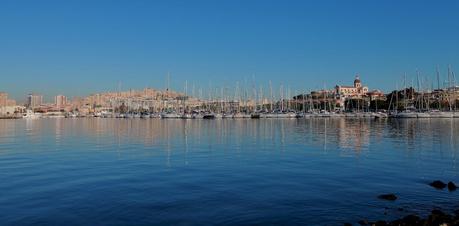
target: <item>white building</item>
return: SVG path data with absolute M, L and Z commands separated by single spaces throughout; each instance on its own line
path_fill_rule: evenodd
M 4 92 L 0 92 L 0 107 L 7 106 L 8 96 L 8 94 Z
M 352 86 L 342 86 L 338 85 L 335 87 L 336 93 L 343 97 L 360 97 L 365 96 L 368 92 L 368 87 L 364 86 L 362 86 L 359 76 L 357 75 L 354 81 L 354 85 Z
M 41 106 L 43 102 L 43 97 L 42 95 L 34 94 L 29 94 L 27 98 L 27 107 L 33 109 Z
M 65 107 L 67 104 L 67 100 L 66 96 L 61 95 L 57 95 L 56 97 L 55 95 L 55 104 L 56 108 L 61 109 L 65 108 Z
M 362 85 L 361 81 L 358 75 L 356 75 L 353 86 L 346 86 L 336 85 L 335 89 L 336 97 L 336 102 L 344 111 L 345 100 L 349 98 L 361 98 L 367 95 L 368 91 L 369 91 L 368 87 Z

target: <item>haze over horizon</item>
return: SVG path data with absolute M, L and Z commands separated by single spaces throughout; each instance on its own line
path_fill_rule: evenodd
M 293 91 L 329 88 L 337 84 L 352 84 L 355 74 L 360 74 L 363 83 L 371 89 L 380 89 L 387 92 L 402 84 L 403 74 L 407 73 L 410 84 L 418 69 L 423 79 L 428 78 L 436 87 L 435 66 L 439 65 L 444 81 L 448 64 L 455 70 L 459 61 L 459 13 L 459 2 L 451 0 L 439 3 L 434 1 L 315 1 L 191 1 L 166 1 L 162 2 L 140 1 L 1 1 L 0 6 L 0 74 L 1 78 L 0 91 L 8 92 L 12 98 L 22 101 L 27 93 L 34 92 L 43 94 L 48 99 L 55 95 L 82 96 L 97 92 L 116 91 L 120 82 L 123 90 L 138 89 L 149 87 L 161 89 L 165 88 L 167 72 L 171 73 L 171 90 L 183 91 L 185 80 L 201 88 L 229 86 L 235 87 L 237 82 L 267 87 L 270 80 L 276 87 L 282 84 Z

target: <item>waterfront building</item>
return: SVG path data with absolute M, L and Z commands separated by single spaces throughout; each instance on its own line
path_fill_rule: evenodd
M 4 92 L 0 92 L 0 107 L 7 106 L 8 96 L 8 94 Z
M 11 99 L 7 99 L 6 106 L 16 106 L 17 105 L 16 100 Z
M 28 108 L 33 109 L 39 107 L 43 104 L 43 96 L 38 94 L 29 94 L 27 98 L 27 102 L 26 104 Z
M 7 105 L 9 106 L 1 106 L 0 109 L 0 117 L 2 116 L 6 116 L 15 114 L 19 114 L 25 112 L 25 107 L 21 106 L 11 105 Z
M 338 85 L 335 87 L 336 93 L 343 97 L 347 98 L 348 97 L 360 97 L 365 96 L 368 92 L 368 87 L 362 85 L 361 81 L 358 75 L 357 75 L 354 81 L 354 85 L 352 86 L 344 86 Z
M 358 99 L 362 98 L 366 96 L 369 90 L 367 86 L 363 86 L 360 79 L 359 75 L 356 75 L 353 86 L 348 86 L 336 85 L 335 87 L 336 101 L 336 105 L 340 107 L 342 110 L 346 110 L 344 108 L 346 99 Z
M 57 109 L 61 109 L 65 108 L 67 104 L 67 100 L 66 96 L 62 95 L 57 95 L 55 98 L 55 106 Z
M 382 91 L 378 90 L 374 90 L 367 92 L 367 95 L 370 99 L 370 101 L 376 100 L 380 100 L 384 101 L 386 100 L 386 96 Z
M 4 92 L 0 92 L 0 107 L 12 106 L 16 106 L 16 101 L 12 99 L 9 99 L 8 97 L 8 93 Z

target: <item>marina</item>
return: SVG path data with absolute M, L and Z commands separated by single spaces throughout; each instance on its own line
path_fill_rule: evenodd
M 0 117 L 16 119 L 21 118 L 33 119 L 38 118 L 79 117 L 118 118 L 140 118 L 185 119 L 227 119 L 296 118 L 327 117 L 336 118 L 342 117 L 351 118 L 374 118 L 378 119 L 389 118 L 459 118 L 459 88 L 455 84 L 455 76 L 449 65 L 447 75 L 449 81 L 446 86 L 435 89 L 428 89 L 418 81 L 417 87 L 407 86 L 405 74 L 404 89 L 398 89 L 386 94 L 378 90 L 372 90 L 363 85 L 359 75 L 356 75 L 352 86 L 337 85 L 332 89 L 325 89 L 308 92 L 297 92 L 293 96 L 290 90 L 280 86 L 277 96 L 270 82 L 268 92 L 263 92 L 263 86 L 257 87 L 253 85 L 251 93 L 247 87 L 240 88 L 238 83 L 232 94 L 227 87 L 218 89 L 214 92 L 208 91 L 209 98 L 204 98 L 201 89 L 197 97 L 194 91 L 190 96 L 186 83 L 183 93 L 171 91 L 168 87 L 164 91 L 147 88 L 139 92 L 134 90 L 103 93 L 68 101 L 64 95 L 57 96 L 54 104 L 43 104 L 43 96 L 32 94 L 28 95 L 28 102 L 23 106 L 0 106 Z M 4 92 L 3 97 L 6 104 L 8 96 Z M 441 77 L 437 70 L 437 78 Z

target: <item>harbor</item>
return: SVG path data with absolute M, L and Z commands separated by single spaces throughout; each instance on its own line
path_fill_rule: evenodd
M 459 0 L 427 1 L 310 0 L 192 1 L 175 0 L 97 1 L 6 0 L 0 2 L 0 226 L 96 225 L 107 226 L 272 226 L 459 226 L 459 36 Z
M 68 118 L 87 117 L 112 118 L 140 118 L 185 119 L 228 119 L 297 118 L 324 117 L 369 118 L 459 118 L 459 86 L 456 86 L 454 73 L 449 65 L 447 74 L 448 82 L 441 86 L 439 81 L 436 89 L 431 89 L 432 84 L 421 84 L 421 78 L 417 74 L 418 86 L 407 86 L 406 75 L 404 76 L 403 89 L 398 89 L 386 94 L 379 90 L 371 90 L 362 84 L 360 76 L 356 75 L 352 86 L 337 85 L 332 89 L 326 89 L 292 94 L 291 90 L 280 86 L 276 93 L 270 81 L 268 91 L 262 86 L 240 87 L 238 83 L 231 93 L 229 86 L 207 90 L 208 97 L 205 99 L 201 88 L 197 97 L 194 87 L 192 92 L 188 93 L 188 83 L 186 82 L 183 92 L 171 91 L 169 87 L 162 91 L 149 88 L 140 91 L 134 90 L 103 93 L 90 95 L 86 97 L 75 97 L 69 101 L 65 95 L 56 96 L 54 103 L 48 104 L 43 101 L 43 95 L 29 94 L 25 105 L 13 105 L 7 98 L 7 94 L 3 92 L 3 105 L 0 109 L 0 118 L 28 118 L 26 119 L 64 117 Z M 439 72 L 436 77 L 440 80 Z

